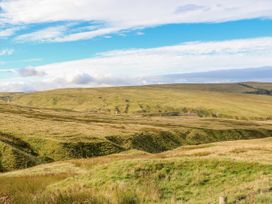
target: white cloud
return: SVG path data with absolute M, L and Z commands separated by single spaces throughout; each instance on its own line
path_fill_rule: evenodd
M 88 73 L 102 75 L 110 73 L 113 76 L 125 76 L 129 74 L 134 76 L 158 74 L 176 72 L 191 72 L 216 69 L 219 68 L 225 69 L 230 68 L 249 67 L 271 65 L 272 63 L 272 38 L 256 38 L 258 39 L 237 40 L 217 42 L 195 42 L 182 44 L 173 46 L 145 49 L 120 50 L 101 53 L 97 55 L 97 57 L 74 61 L 48 65 L 39 67 L 39 68 L 52 75 L 60 75 L 66 73 L 71 73 L 75 70 Z
M 5 56 L 12 55 L 14 53 L 14 49 L 3 49 L 1 50 L 0 51 L 0 56 Z
M 92 38 L 98 36 L 105 35 L 131 29 L 155 26 L 173 23 L 190 23 L 213 22 L 221 22 L 244 19 L 257 18 L 272 18 L 272 4 L 271 0 L 230 0 L 226 1 L 218 0 L 189 0 L 185 1 L 177 0 L 101 0 L 57 0 L 11 0 L 9 1 L 1 1 L 0 6 L 3 12 L 0 15 L 0 23 L 7 23 L 15 25 L 20 24 L 26 24 L 71 21 L 95 22 L 99 24 L 98 28 L 85 31 L 70 32 L 66 33 L 65 29 L 60 31 L 55 31 L 54 28 L 48 28 L 49 30 L 36 31 L 32 33 L 26 34 L 28 36 L 20 37 L 26 40 L 39 40 L 59 41 L 61 42 Z M 44 38 L 39 37 L 39 34 L 45 35 Z
M 161 75 L 175 73 L 180 73 L 197 72 L 213 70 L 238 69 L 242 68 L 272 66 L 272 38 L 260 38 L 224 41 L 200 42 L 194 42 L 181 44 L 172 46 L 144 49 L 119 50 L 101 53 L 95 57 L 79 60 L 46 65 L 37 67 L 31 67 L 29 73 L 26 68 L 23 72 L 27 73 L 26 78 L 20 77 L 17 80 L 29 89 L 31 86 L 37 90 L 41 90 L 50 88 L 77 87 L 99 86 L 122 85 L 128 85 L 145 83 L 149 82 L 139 82 L 139 79 L 154 75 Z M 5 81 L 5 83 L 12 83 L 14 87 L 16 80 Z M 8 86 L 1 82 L 0 87 L 4 88 Z M 37 74 L 38 73 L 43 73 L 43 75 Z

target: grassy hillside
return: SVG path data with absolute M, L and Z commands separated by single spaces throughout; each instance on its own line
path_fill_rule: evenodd
M 272 101 L 272 97 L 264 95 L 246 94 L 244 93 L 253 93 L 257 90 L 248 84 L 208 84 L 204 85 L 190 84 L 178 84 L 176 85 L 161 85 L 155 86 L 133 87 L 102 88 L 96 89 L 67 89 L 42 92 L 25 94 L 16 94 L 10 97 L 10 101 L 14 104 L 26 106 L 43 108 L 66 109 L 92 113 L 117 114 L 134 114 L 146 115 L 151 114 L 155 115 L 168 114 L 174 114 L 178 115 L 189 114 L 205 117 L 235 118 L 246 119 L 265 119 L 271 117 Z M 256 84 L 255 82 L 254 87 L 268 87 L 268 84 Z
M 196 203 L 217 203 L 219 195 L 226 195 L 230 203 L 255 203 L 266 204 L 272 202 L 271 192 L 272 166 L 272 138 L 253 140 L 242 140 L 181 147 L 174 150 L 157 154 L 150 154 L 135 150 L 113 155 L 89 159 L 73 160 L 42 165 L 23 170 L 11 172 L 0 175 L 1 184 L 5 184 L 0 190 L 3 199 L 19 204 L 22 198 L 32 203 L 70 203 L 74 201 L 94 203 Z
M 22 203 L 22 199 L 29 203 L 71 203 L 75 201 L 93 203 L 216 203 L 220 194 L 227 194 L 230 202 L 251 203 L 271 203 L 272 183 L 272 142 L 271 138 L 272 134 L 272 98 L 269 94 L 271 84 L 251 83 L 237 84 L 191 84 L 157 85 L 138 87 L 128 87 L 85 89 L 68 89 L 31 93 L 0 93 L 0 173 L 0 203 Z
M 82 158 L 106 155 L 120 152 L 131 149 L 137 149 L 152 153 L 161 152 L 175 148 L 179 146 L 191 144 L 200 144 L 218 141 L 241 139 L 247 139 L 267 137 L 272 135 L 272 126 L 270 121 L 238 120 L 230 119 L 206 118 L 194 116 L 146 116 L 118 115 L 92 114 L 84 112 L 45 109 L 25 107 L 5 104 L 0 104 L 0 115 L 2 119 L 0 122 L 0 162 L 2 171 L 6 171 L 19 168 L 23 168 L 45 162 L 56 161 L 74 158 Z
M 46 162 L 106 155 L 133 149 L 141 150 L 152 153 L 163 152 L 183 145 L 208 143 L 218 141 L 267 137 L 272 135 L 272 127 L 270 119 L 272 114 L 272 96 L 245 94 L 252 91 L 252 84 L 186 84 L 147 86 L 143 87 L 126 87 L 91 89 L 67 89 L 25 94 L 21 93 L 10 94 L 6 93 L 1 93 L 2 101 L 0 105 L 0 155 L 0 171 L 7 171 L 31 166 Z M 263 86 L 268 87 L 269 84 L 254 84 L 254 86 Z

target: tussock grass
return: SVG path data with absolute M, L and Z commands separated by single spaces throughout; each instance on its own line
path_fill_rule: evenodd
M 62 200 L 63 203 L 72 203 L 73 200 L 79 202 L 96 200 L 95 202 L 122 203 L 166 203 L 172 200 L 174 196 L 177 202 L 194 203 L 215 203 L 221 193 L 225 193 L 229 195 L 229 200 L 232 201 L 238 200 L 260 188 L 264 188 L 270 185 L 272 169 L 271 165 L 261 165 L 254 163 L 234 162 L 226 160 L 196 159 L 189 160 L 187 159 L 167 159 L 165 160 L 157 159 L 147 160 L 129 160 L 109 163 L 108 165 L 100 165 L 93 168 L 88 173 L 73 178 L 67 179 L 49 187 L 48 192 L 41 196 L 44 200 L 43 196 L 52 197 L 57 200 Z M 59 192 L 55 194 L 57 188 Z

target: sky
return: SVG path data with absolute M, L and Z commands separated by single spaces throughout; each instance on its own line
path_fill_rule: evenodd
M 161 76 L 170 75 L 185 76 L 184 73 L 200 73 L 212 71 L 229 70 L 235 74 L 235 70 L 263 68 L 272 67 L 272 0 L 266 0 L 169 0 L 76 0 L 0 0 L 0 92 L 13 91 L 35 91 L 59 88 L 74 87 L 92 87 L 130 85 L 141 85 L 154 83 L 151 77 L 156 78 L 156 83 L 172 83 L 171 78 L 167 81 L 159 81 Z M 217 82 L 228 82 L 233 80 L 219 77 Z M 190 82 L 190 79 L 181 79 L 182 82 Z

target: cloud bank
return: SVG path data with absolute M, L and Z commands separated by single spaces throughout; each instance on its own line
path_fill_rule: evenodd
M 171 74 L 193 73 L 207 71 L 218 70 L 237 69 L 249 67 L 263 67 L 272 65 L 272 38 L 268 38 L 243 39 L 224 41 L 198 42 L 185 43 L 173 46 L 168 46 L 155 48 L 141 49 L 117 50 L 98 54 L 94 57 L 80 60 L 51 64 L 35 67 L 14 70 L 14 78 L 0 82 L 0 91 L 14 91 L 37 90 L 70 87 L 86 87 L 107 86 L 145 84 L 152 83 L 147 76 Z

